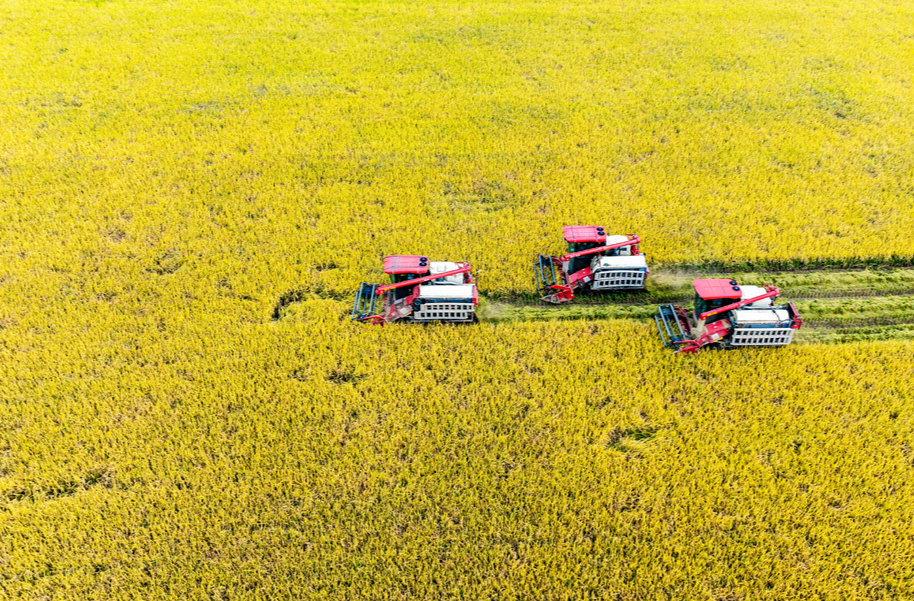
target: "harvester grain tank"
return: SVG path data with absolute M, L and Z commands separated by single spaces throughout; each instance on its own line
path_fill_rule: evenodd
M 539 255 L 534 266 L 535 284 L 545 302 L 560 303 L 573 300 L 575 290 L 589 290 L 597 292 L 644 290 L 646 276 L 650 273 L 644 253 L 639 252 L 638 245 L 642 241 L 637 235 L 607 235 L 603 226 L 577 226 L 564 226 L 563 232 L 568 248 L 568 253 L 560 257 Z
M 660 306 L 655 321 L 664 344 L 683 353 L 692 353 L 711 345 L 721 348 L 730 349 L 751 346 L 785 346 L 792 342 L 794 332 L 802 326 L 802 320 L 794 304 L 777 305 L 773 302 L 781 294 L 777 287 L 740 286 L 735 280 L 721 279 L 695 279 L 693 283 L 696 295 L 692 320 L 684 308 L 670 304 Z
M 478 293 L 471 274 L 471 264 L 464 262 L 431 262 L 428 257 L 416 255 L 391 255 L 384 258 L 383 269 L 390 277 L 391 283 L 385 285 L 362 283 L 356 295 L 351 318 L 361 322 L 390 323 L 400 321 L 465 323 L 476 321 L 475 309 L 478 303 Z

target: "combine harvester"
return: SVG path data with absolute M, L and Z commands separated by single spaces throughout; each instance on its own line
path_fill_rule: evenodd
M 679 347 L 676 352 L 693 353 L 707 346 L 714 345 L 718 348 L 729 349 L 750 346 L 785 346 L 792 342 L 794 331 L 801 327 L 802 321 L 793 302 L 783 306 L 774 305 L 774 300 L 781 292 L 775 287 L 739 286 L 735 280 L 719 279 L 695 279 L 693 283 L 695 291 L 694 326 L 684 308 L 672 304 L 659 306 L 659 314 L 654 317 L 663 343 L 669 347 Z
M 391 255 L 384 259 L 383 269 L 391 278 L 392 283 L 385 285 L 362 283 L 356 295 L 351 318 L 360 322 L 391 323 L 399 321 L 468 323 L 477 321 L 475 310 L 478 303 L 477 289 L 471 274 L 471 265 L 465 262 L 430 262 L 426 256 L 402 255 Z
M 534 267 L 535 284 L 544 301 L 556 304 L 573 300 L 575 290 L 590 290 L 598 292 L 637 290 L 644 289 L 646 275 L 650 274 L 644 254 L 638 252 L 639 237 L 635 235 L 618 235 L 606 236 L 603 226 L 567 226 L 562 229 L 569 253 L 561 257 L 539 255 Z

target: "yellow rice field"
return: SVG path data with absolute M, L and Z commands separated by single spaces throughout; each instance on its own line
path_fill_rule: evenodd
M 752 269 L 909 264 L 914 256 L 914 147 L 909 143 L 914 114 L 914 7 L 904 2 L 552 2 L 165 2 L 7 0 L 0 10 L 0 599 L 900 599 L 914 597 L 914 364 L 911 341 L 810 344 L 683 357 L 662 348 L 650 323 L 633 319 L 488 319 L 473 327 L 372 327 L 348 321 L 352 292 L 361 281 L 380 281 L 384 254 L 417 253 L 474 264 L 483 295 L 508 299 L 531 293 L 531 262 L 539 252 L 560 252 L 562 225 L 587 222 L 642 236 L 651 265 Z

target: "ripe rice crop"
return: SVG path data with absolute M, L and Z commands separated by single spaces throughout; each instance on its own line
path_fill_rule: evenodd
M 834 599 L 910 597 L 912 589 L 912 401 L 910 343 L 852 344 L 677 356 L 659 346 L 650 328 L 621 321 L 482 324 L 476 327 L 366 327 L 336 320 L 346 307 L 329 301 L 307 301 L 281 322 L 252 325 L 167 321 L 160 327 L 129 329 L 124 316 L 112 316 L 95 327 L 48 336 L 58 344 L 6 351 L 2 364 L 4 436 L 0 557 L 4 557 L 2 588 L 9 596 L 299 598 L 507 598 L 554 597 L 597 598 L 788 598 L 798 591 Z M 15 347 L 15 339 L 3 330 L 3 348 Z
M 660 346 L 643 305 L 577 304 L 578 319 L 562 321 L 541 307 L 510 308 L 513 297 L 531 293 L 531 262 L 539 252 L 560 253 L 562 225 L 589 222 L 641 235 L 652 266 L 757 269 L 750 279 L 761 284 L 770 266 L 904 264 L 912 260 L 912 7 L 888 0 L 815 6 L 797 2 L 335 2 L 8 2 L 0 6 L 0 539 L 0 597 L 42 599 L 574 599 L 914 598 L 914 450 L 909 271 L 776 275 L 778 285 L 853 290 L 854 300 L 803 298 L 810 319 L 832 320 L 807 341 L 843 340 L 848 325 L 863 342 L 677 356 Z M 392 252 L 472 262 L 485 295 L 482 324 L 464 327 L 371 327 L 349 322 L 347 312 L 357 283 L 382 280 L 381 258 Z M 689 292 L 685 275 L 658 283 L 656 294 Z M 897 295 L 869 299 L 860 286 Z
M 42 248 L 41 268 L 64 267 L 78 253 L 106 258 L 111 248 L 137 247 L 154 256 L 181 253 L 185 270 L 211 263 L 231 273 L 256 269 L 276 253 L 292 278 L 315 289 L 346 295 L 389 254 L 405 252 L 469 260 L 484 272 L 485 287 L 494 294 L 529 290 L 535 254 L 561 251 L 560 226 L 569 223 L 600 223 L 617 232 L 638 232 L 653 263 L 781 264 L 909 260 L 914 255 L 910 127 L 914 119 L 909 5 L 890 2 L 859 2 L 830 6 L 752 1 L 715 5 L 687 2 L 628 5 L 616 2 L 552 3 L 226 3 L 70 2 L 38 5 L 15 0 L 6 4 L 0 83 L 2 231 L 6 252 Z

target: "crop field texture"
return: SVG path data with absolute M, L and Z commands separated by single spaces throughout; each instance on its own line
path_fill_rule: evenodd
M 914 5 L 899 1 L 425 2 L 3 1 L 0 16 L 0 599 L 893 599 L 914 597 L 914 227 Z M 663 348 L 647 319 L 656 304 L 688 296 L 690 277 L 699 272 L 740 273 L 745 284 L 775 283 L 794 295 L 810 325 L 789 348 L 678 356 Z M 392 252 L 471 262 L 479 271 L 482 322 L 474 326 L 369 326 L 348 321 L 352 293 L 361 281 L 382 281 L 381 259 Z M 562 252 L 561 226 L 592 222 L 641 237 L 656 277 L 644 295 L 551 308 L 533 301 L 531 263 L 536 254 Z

